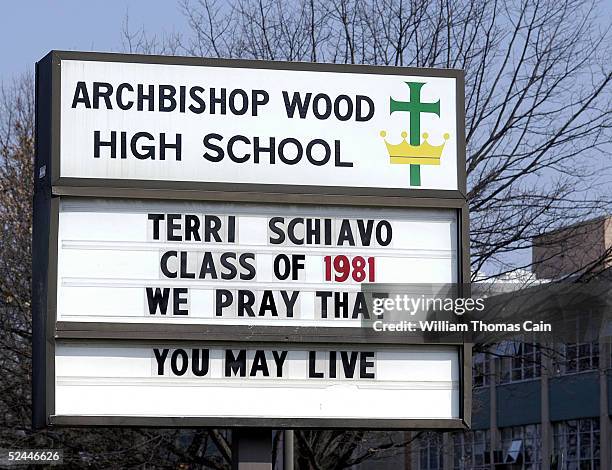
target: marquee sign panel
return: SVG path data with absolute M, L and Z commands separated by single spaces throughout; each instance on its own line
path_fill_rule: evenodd
M 148 201 L 111 201 L 96 199 L 67 199 L 61 202 L 59 215 L 57 283 L 58 301 L 57 320 L 166 323 L 287 325 L 302 326 L 361 326 L 362 321 L 374 318 L 370 303 L 361 290 L 361 283 L 453 283 L 458 279 L 457 247 L 458 235 L 456 211 L 439 209 L 389 209 L 385 210 L 206 203 L 163 203 Z
M 220 67 L 76 60 L 64 60 L 61 64 L 61 130 L 59 176 L 63 178 L 87 178 L 125 180 L 170 181 L 378 188 L 459 190 L 459 162 L 457 95 L 458 77 L 451 72 L 445 76 L 426 76 L 408 73 L 388 75 L 381 66 L 366 74 L 362 73 Z
M 466 194 L 463 71 L 229 60 L 53 51 L 37 63 L 36 144 L 33 251 L 33 411 L 35 428 L 58 425 L 233 427 L 375 429 L 464 429 L 471 421 L 471 345 L 462 344 L 424 344 L 425 339 L 401 334 L 370 334 L 371 305 L 372 285 L 466 283 L 469 278 L 468 220 Z
M 159 344 L 121 346 L 105 343 L 93 344 L 59 344 L 56 350 L 56 413 L 64 417 L 84 415 L 145 418 L 160 417 L 254 418 L 272 416 L 278 419 L 313 419 L 340 418 L 349 420 L 386 419 L 399 423 L 409 418 L 430 419 L 458 419 L 460 414 L 459 351 L 455 347 L 423 346 L 340 348 L 289 348 L 285 345 L 214 345 L 192 343 L 177 345 Z

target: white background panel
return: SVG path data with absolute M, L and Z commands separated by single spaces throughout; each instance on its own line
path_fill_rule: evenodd
M 204 377 L 182 376 L 156 376 L 152 348 L 171 347 L 162 345 L 123 347 L 108 345 L 74 345 L 58 344 L 56 351 L 56 415 L 188 416 L 218 416 L 316 418 L 322 417 L 400 419 L 429 419 L 459 418 L 459 357 L 457 348 L 438 346 L 412 346 L 363 349 L 376 352 L 376 379 L 307 379 L 307 350 L 290 349 L 282 378 L 225 378 L 221 377 L 223 346 L 211 350 L 210 374 Z
M 313 292 L 320 290 L 358 292 L 361 285 L 350 278 L 344 283 L 325 281 L 324 257 L 337 255 L 375 257 L 376 283 L 442 283 L 455 282 L 457 278 L 457 226 L 455 212 L 450 210 L 336 208 L 198 203 L 177 203 L 68 199 L 61 202 L 59 225 L 58 256 L 58 320 L 75 321 L 175 322 L 192 323 L 239 323 L 247 321 L 268 324 L 312 325 L 322 321 L 328 326 L 360 325 L 360 321 L 320 320 Z M 303 217 L 333 218 L 336 227 L 342 219 L 368 219 L 389 221 L 394 229 L 391 245 L 370 247 L 269 245 L 268 220 L 272 216 Z M 199 271 L 198 259 L 206 251 L 213 252 L 216 259 L 222 252 L 255 253 L 256 275 L 255 280 L 169 279 L 162 275 L 160 268 L 161 255 L 170 250 L 188 252 L 188 267 L 195 272 Z M 238 240 L 234 243 L 165 241 L 165 223 L 160 223 L 160 240 L 152 240 L 152 222 L 146 218 L 149 213 L 213 214 L 226 219 L 227 214 L 236 216 Z M 255 318 L 215 317 L 214 310 L 214 289 L 228 289 L 235 293 L 240 289 L 255 291 L 260 299 L 263 289 L 300 291 L 294 318 Z M 145 287 L 189 287 L 189 316 L 149 315 Z M 273 273 L 273 258 L 281 253 L 307 255 L 297 281 L 276 279 Z M 171 265 L 179 266 L 176 258 Z
M 454 78 L 229 68 L 99 62 L 63 60 L 61 68 L 61 177 L 188 181 L 213 181 L 238 183 L 320 185 L 397 188 L 409 188 L 409 165 L 392 165 L 380 131 L 385 129 L 389 143 L 401 143 L 401 131 L 409 131 L 409 112 L 396 112 L 390 115 L 389 102 L 391 97 L 399 101 L 409 101 L 410 93 L 406 81 L 424 82 L 421 92 L 421 102 L 440 102 L 440 115 L 421 113 L 421 133 L 428 132 L 431 145 L 442 145 L 444 132 L 449 134 L 439 166 L 421 165 L 422 186 L 416 188 L 457 190 L 457 153 L 456 84 Z M 205 98 L 211 88 L 232 90 L 238 88 L 246 90 L 263 89 L 269 92 L 270 100 L 254 117 L 250 111 L 241 116 L 219 115 L 153 111 L 119 110 L 115 102 L 112 110 L 87 108 L 81 104 L 71 108 L 78 81 L 85 81 L 91 96 L 93 81 L 108 82 L 115 88 L 121 83 L 150 85 L 201 86 L 206 89 Z M 234 163 L 227 158 L 215 164 L 201 157 L 205 151 L 202 140 L 205 135 L 212 132 L 220 134 L 226 139 L 238 134 L 252 138 L 258 135 L 265 146 L 270 136 L 280 140 L 290 137 L 300 140 L 304 146 L 314 138 L 324 139 L 333 148 L 335 140 L 340 140 L 343 161 L 353 162 L 353 168 L 309 165 L 304 157 L 297 165 L 269 164 L 264 154 L 260 163 Z M 124 131 L 131 135 L 144 131 L 157 136 L 162 132 L 166 132 L 168 141 L 173 142 L 175 134 L 181 133 L 183 148 L 182 161 L 139 160 L 133 157 L 125 159 L 93 158 L 93 137 L 95 129 L 110 139 L 110 131 Z M 325 120 L 314 119 L 311 112 L 305 119 L 287 117 L 282 94 L 283 90 L 293 93 L 327 93 L 332 99 L 346 93 L 354 100 L 356 95 L 365 95 L 372 99 L 376 108 L 373 118 L 365 122 L 340 121 L 333 117 Z M 237 148 L 239 153 L 253 147 L 240 144 Z

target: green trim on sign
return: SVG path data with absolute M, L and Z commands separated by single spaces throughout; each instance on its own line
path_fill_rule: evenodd
M 410 164 L 410 186 L 420 186 L 421 184 L 420 169 L 420 165 L 412 164 Z

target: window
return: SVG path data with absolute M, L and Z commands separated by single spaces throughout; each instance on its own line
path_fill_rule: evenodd
M 557 466 L 560 470 L 581 470 L 585 469 L 596 470 L 600 469 L 600 439 L 599 420 L 595 418 L 591 419 L 587 419 L 573 420 L 554 423 L 553 427 L 554 437 L 554 449 L 553 458 Z
M 522 455 L 521 466 L 516 467 L 525 470 L 537 470 L 541 469 L 541 426 L 538 424 L 503 428 L 500 429 L 502 445 L 502 459 L 505 459 L 511 446 L 513 441 L 521 441 L 520 454 Z
M 571 343 L 563 344 L 557 347 L 557 352 L 555 360 L 555 372 L 560 375 L 581 372 L 591 370 L 598 369 L 599 365 L 599 344 L 596 342 L 588 342 L 586 343 Z
M 498 345 L 497 349 L 500 356 L 500 365 L 499 384 L 507 383 L 532 379 L 540 377 L 541 373 L 541 349 L 538 344 L 529 342 L 513 341 L 506 341 Z
M 419 439 L 420 446 L 419 453 L 419 466 L 420 470 L 443 470 L 443 433 L 427 432 L 422 435 Z
M 479 352 L 474 354 L 473 359 L 473 386 L 476 387 L 490 386 L 490 379 L 491 375 L 489 354 L 487 353 Z
M 488 430 L 484 431 L 461 432 L 453 434 L 453 470 L 489 470 L 490 466 L 490 434 Z

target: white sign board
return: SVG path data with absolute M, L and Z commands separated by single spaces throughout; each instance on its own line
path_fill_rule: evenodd
M 459 344 L 432 345 L 399 332 L 376 335 L 372 299 L 381 284 L 457 284 L 467 280 L 467 206 L 465 195 L 463 76 L 462 71 L 136 56 L 55 51 L 37 63 L 37 137 L 33 261 L 34 425 L 231 426 L 404 429 L 413 427 L 464 428 L 470 417 L 470 346 Z
M 64 60 L 61 65 L 61 142 L 60 177 L 158 181 L 209 182 L 349 187 L 458 190 L 458 131 L 457 76 L 386 75 L 383 68 L 376 74 L 284 70 Z
M 82 321 L 243 324 L 313 326 L 356 326 L 375 317 L 361 289 L 361 283 L 447 283 L 458 282 L 456 211 L 441 209 L 380 209 L 208 203 L 164 203 L 149 201 L 112 201 L 96 199 L 68 199 L 61 202 L 59 217 L 57 290 L 58 294 L 57 321 Z
M 260 347 L 254 346 L 210 346 L 206 344 L 126 346 L 107 344 L 66 344 L 56 348 L 56 413 L 64 416 L 79 415 L 149 417 L 197 417 L 216 418 L 231 417 L 254 418 L 272 416 L 282 419 L 319 419 L 324 418 L 405 420 L 409 418 L 428 419 L 455 419 L 459 417 L 460 400 L 458 347 L 418 346 L 320 349 L 290 348 L 280 345 Z

